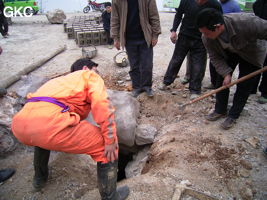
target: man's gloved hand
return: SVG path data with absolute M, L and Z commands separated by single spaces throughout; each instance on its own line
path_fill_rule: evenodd
M 104 155 L 105 155 L 110 163 L 110 161 L 112 162 L 118 159 L 118 152 L 117 154 L 118 144 L 116 140 L 114 143 L 109 145 L 105 145 Z

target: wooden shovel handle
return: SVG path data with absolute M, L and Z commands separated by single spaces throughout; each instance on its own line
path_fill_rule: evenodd
M 229 88 L 234 85 L 244 81 L 253 77 L 263 72 L 267 71 L 267 66 L 264 67 L 256 71 L 251 73 L 236 80 L 231 82 L 230 84 L 226 86 L 222 86 L 203 95 L 183 105 L 184 106 L 189 105 L 196 102 L 206 98 L 223 90 L 227 88 Z

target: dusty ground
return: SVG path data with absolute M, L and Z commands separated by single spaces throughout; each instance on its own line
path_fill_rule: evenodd
M 154 82 L 155 96 L 152 100 L 142 94 L 138 99 L 141 104 L 141 117 L 137 120 L 141 123 L 151 123 L 160 130 L 155 142 L 152 146 L 149 154 L 149 158 L 142 175 L 122 181 L 119 185 L 126 183 L 130 186 L 131 193 L 128 199 L 144 200 L 159 199 L 165 200 L 172 199 L 176 185 L 183 181 L 188 180 L 188 186 L 221 199 L 255 199 L 262 200 L 267 199 L 267 159 L 262 152 L 262 148 L 267 145 L 266 131 L 267 127 L 267 105 L 260 105 L 256 101 L 259 94 L 251 96 L 236 126 L 228 131 L 220 130 L 219 123 L 223 121 L 209 123 L 203 118 L 213 107 L 214 99 L 210 98 L 187 107 L 185 111 L 179 110 L 178 103 L 184 103 L 189 101 L 188 89 L 180 84 L 178 78 L 171 90 L 166 92 L 161 92 L 157 88 L 162 79 L 174 47 L 169 40 L 169 33 L 174 13 L 161 13 L 162 34 L 154 51 Z M 88 156 L 80 155 L 72 155 L 56 152 L 52 153 L 49 165 L 50 169 L 50 176 L 47 186 L 42 192 L 34 193 L 31 185 L 33 173 L 32 159 L 33 155 L 33 149 L 17 143 L 15 150 L 1 158 L 0 168 L 12 167 L 17 170 L 16 174 L 0 187 L 0 200 L 37 200 L 100 199 L 96 187 L 96 165 Z M 41 59 L 63 45 L 67 45 L 67 50 L 59 55 L 31 74 L 35 78 L 52 77 L 67 72 L 74 61 L 81 56 L 81 49 L 77 47 L 73 40 L 68 40 L 66 35 L 63 31 L 63 25 L 49 25 L 44 16 L 39 15 L 26 19 L 14 19 L 14 23 L 10 28 L 10 39 L 0 39 L 0 45 L 5 49 L 0 58 L 0 72 L 1 79 L 7 78 L 24 67 Z M 118 50 L 108 49 L 104 46 L 98 46 L 98 56 L 93 60 L 100 64 L 99 69 L 111 89 L 127 90 L 130 83 L 126 81 L 128 68 L 119 68 L 115 66 L 112 60 Z M 24 90 L 24 82 L 20 81 L 10 87 L 9 91 L 14 90 L 20 92 Z M 254 139 L 258 145 L 254 146 L 245 140 Z M 208 72 L 206 75 L 203 85 L 209 83 Z M 179 75 L 183 75 L 184 67 Z M 188 197 L 183 199 L 193 199 Z

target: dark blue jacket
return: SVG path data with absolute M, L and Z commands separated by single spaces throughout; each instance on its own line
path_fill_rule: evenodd
M 105 10 L 102 14 L 103 26 L 104 29 L 108 31 L 110 31 L 110 25 L 111 13 L 109 13 L 106 11 Z

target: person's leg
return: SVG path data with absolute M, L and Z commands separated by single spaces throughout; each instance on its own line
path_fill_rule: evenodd
M 256 94 L 257 92 L 259 83 L 262 76 L 262 74 L 258 74 L 254 79 L 253 87 L 252 88 L 250 94 Z
M 48 179 L 49 172 L 48 171 L 48 165 L 50 153 L 50 151 L 39 147 L 35 147 L 34 150 L 34 170 L 35 172 L 33 180 L 33 185 L 36 190 L 39 190 L 43 188 Z
M 106 200 L 124 200 L 129 194 L 129 190 L 128 186 L 124 186 L 120 188 L 119 187 L 117 191 L 117 176 L 118 164 L 118 160 L 117 160 L 113 162 L 109 162 L 104 164 L 100 162 L 97 163 L 97 177 L 99 192 L 101 196 L 101 199 Z
M 8 30 L 9 32 L 8 26 L 8 22 L 6 17 L 4 17 L 4 24 L 3 22 L 4 30 L 4 35 L 8 35 Z
M 0 15 L 0 32 L 2 36 L 6 35 L 4 33 L 4 17 Z
M 254 81 L 255 82 L 255 77 L 250 79 L 249 79 L 238 84 L 237 85 L 236 91 L 234 95 L 233 104 L 229 112 L 228 116 L 233 119 L 237 119 L 242 111 L 246 103 L 250 93 L 251 89 L 253 86 Z M 253 72 L 257 70 L 258 68 L 247 62 L 241 58 L 239 57 L 240 62 L 239 63 L 239 78 L 240 78 Z
M 140 59 L 139 46 L 135 44 L 126 44 L 126 50 L 127 52 L 130 65 L 130 69 L 129 73 L 132 81 L 133 95 L 135 97 L 137 97 L 142 91 L 141 85 L 140 82 L 141 78 L 140 67 Z
M 98 163 L 98 177 L 100 186 L 99 190 L 103 199 L 114 199 L 112 198 L 104 198 L 109 197 L 118 196 L 122 197 L 129 194 L 129 189 L 127 186 L 120 188 L 116 192 L 117 170 L 117 161 L 113 163 L 108 161 L 104 154 L 105 147 L 105 143 L 99 127 L 94 126 L 85 120 L 84 120 L 74 126 L 70 126 L 64 129 L 58 133 L 53 135 L 49 141 L 45 141 L 43 145 L 45 144 L 45 147 L 41 147 L 44 148 L 68 153 L 77 154 L 86 154 L 91 156 L 93 160 Z M 114 139 L 117 140 L 117 138 Z
M 139 54 L 140 60 L 140 84 L 142 89 L 146 92 L 148 96 L 153 96 L 152 89 L 151 90 L 152 84 L 152 80 L 153 62 L 153 49 L 150 45 L 150 47 L 148 47 L 146 41 L 144 41 L 140 46 L 140 52 L 139 50 L 140 56 Z
M 105 30 L 105 31 L 107 35 L 107 38 L 108 42 L 107 40 L 108 45 L 112 45 L 113 44 L 113 40 L 110 36 L 110 30 L 106 29 Z
M 192 59 L 190 53 L 189 51 L 186 57 L 186 72 L 184 77 L 181 81 L 182 84 L 187 84 L 189 82 L 190 78 L 190 68 L 192 67 L 190 67 L 192 64 Z
M 169 85 L 173 83 L 176 78 L 178 73 L 185 58 L 189 50 L 189 46 L 190 38 L 189 40 L 186 36 L 180 35 L 179 35 L 178 39 L 176 42 L 174 51 L 170 62 L 168 66 L 168 68 L 165 74 L 163 83 L 166 85 Z
M 206 116 L 206 119 L 210 121 L 215 121 L 222 117 L 226 116 L 229 96 L 230 91 L 228 87 L 227 89 L 225 89 L 220 92 L 216 93 L 216 100 L 214 112 Z M 226 53 L 228 54 L 228 57 L 227 64 L 232 68 L 233 72 L 235 68 L 238 63 L 237 55 L 232 53 Z M 216 79 L 216 83 L 215 87 L 217 88 L 221 87 L 223 83 L 224 77 L 218 74 Z
M 192 58 L 192 64 L 190 69 L 191 75 L 190 81 L 189 88 L 191 94 L 199 94 L 201 93 L 201 89 L 202 81 L 204 77 L 206 68 L 207 57 L 207 53 L 205 48 L 201 40 L 196 40 L 192 42 L 192 46 L 190 50 L 190 54 Z

